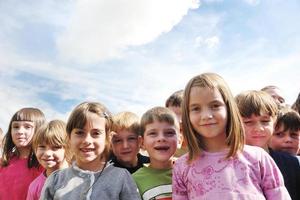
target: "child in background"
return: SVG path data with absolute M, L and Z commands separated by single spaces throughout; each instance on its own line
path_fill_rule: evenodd
M 43 112 L 36 108 L 22 108 L 14 114 L 9 124 L 8 130 L 4 138 L 3 151 L 0 170 L 0 200 L 25 200 L 27 193 L 29 185 L 43 170 L 43 168 L 39 166 L 39 164 L 32 150 L 31 142 L 33 136 L 38 128 L 45 122 L 45 118 Z
M 30 184 L 27 195 L 27 200 L 39 200 L 41 193 L 42 188 L 45 182 L 47 177 L 53 172 L 58 169 L 66 168 L 69 166 L 68 162 L 70 162 L 72 157 L 70 151 L 68 147 L 68 140 L 66 132 L 66 126 L 64 122 L 60 120 L 54 120 L 46 123 L 38 129 L 36 134 L 34 135 L 32 145 L 38 161 L 39 161 L 40 165 L 44 167 L 45 171 L 42 173 Z
M 263 91 L 269 94 L 275 101 L 279 108 L 283 108 L 286 107 L 285 98 L 283 96 L 282 92 L 279 87 L 271 85 L 267 86 L 266 86 L 260 90 Z
M 285 187 L 281 173 L 274 162 L 268 154 L 260 148 L 244 145 L 244 133 L 239 112 L 231 92 L 223 78 L 216 74 L 212 73 L 204 73 L 193 78 L 189 81 L 185 89 L 183 107 L 183 132 L 188 144 L 189 153 L 179 158 L 175 163 L 173 173 L 173 200 L 219 199 L 227 200 L 236 199 L 250 199 L 254 200 L 263 199 L 291 199 Z
M 131 174 L 133 173 L 143 166 L 144 163 L 149 163 L 150 161 L 148 157 L 144 156 L 139 153 L 141 144 L 140 127 L 140 121 L 139 117 L 135 114 L 131 112 L 122 112 L 113 116 L 112 137 L 111 145 L 113 153 L 112 161 L 116 167 L 126 168 Z
M 298 161 L 295 157 L 289 155 L 289 154 L 281 152 L 276 152 L 269 148 L 268 149 L 268 144 L 273 133 L 277 115 L 278 111 L 278 106 L 270 95 L 263 91 L 257 91 L 253 90 L 244 92 L 236 96 L 236 101 L 241 115 L 243 119 L 243 122 L 246 135 L 246 144 L 263 148 L 273 158 L 280 170 L 283 176 L 285 185 L 292 199 L 296 200 L 300 199 L 300 194 L 298 189 L 297 189 L 300 184 L 300 169 Z
M 114 167 L 108 160 L 110 149 L 110 134 L 112 122 L 110 113 L 102 104 L 95 102 L 85 102 L 78 105 L 72 112 L 68 120 L 66 128 L 70 143 L 70 147 L 74 155 L 74 161 L 71 167 L 53 172 L 47 179 L 42 191 L 41 199 L 46 200 L 55 199 L 59 200 L 80 199 L 89 199 L 93 200 L 97 199 L 108 200 L 112 199 L 117 200 L 136 200 L 140 199 L 136 186 L 129 172 L 125 169 Z
M 165 105 L 166 107 L 173 111 L 176 115 L 180 125 L 179 144 L 176 151 L 175 156 L 175 157 L 179 157 L 184 154 L 188 152 L 187 148 L 186 143 L 182 134 L 181 122 L 182 120 L 182 111 L 181 106 L 183 99 L 183 90 L 180 90 L 175 92 L 166 100 Z
M 295 102 L 293 103 L 292 108 L 294 110 L 300 114 L 300 93 L 299 93 L 297 98 Z
M 296 111 L 289 109 L 290 110 L 285 110 L 280 112 L 277 118 L 274 134 L 271 137 L 271 139 L 269 145 L 273 150 L 278 151 L 283 151 L 288 153 L 293 156 L 297 156 L 297 154 L 300 148 L 300 116 Z M 300 158 L 299 156 L 299 160 L 300 162 Z
M 178 144 L 179 124 L 177 120 L 176 115 L 170 110 L 166 108 L 162 107 L 154 107 L 146 112 L 141 118 L 142 140 L 142 144 L 144 149 L 148 152 L 150 159 L 150 165 L 141 168 L 132 175 L 137 184 L 138 188 L 143 200 L 162 199 L 166 200 L 171 199 L 172 191 L 171 185 L 172 183 L 172 170 L 173 162 L 172 158 L 175 153 Z

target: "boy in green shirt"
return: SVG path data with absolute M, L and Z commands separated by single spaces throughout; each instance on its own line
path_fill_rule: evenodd
M 172 199 L 172 174 L 173 156 L 177 148 L 179 131 L 179 123 L 174 112 L 173 112 L 167 108 L 161 107 L 154 107 L 146 112 L 142 117 L 141 121 L 142 137 L 142 147 L 148 152 L 150 159 L 150 164 L 141 168 L 132 175 L 137 184 L 140 193 L 143 200 L 151 200 L 162 199 L 167 200 Z

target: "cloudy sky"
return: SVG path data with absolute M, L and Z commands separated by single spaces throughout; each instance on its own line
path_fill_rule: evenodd
M 12 115 L 20 108 L 31 106 L 41 108 L 49 120 L 56 118 L 66 120 L 70 111 L 82 101 L 93 100 L 102 102 L 114 113 L 126 110 L 133 111 L 140 115 L 149 108 L 158 105 L 164 105 L 165 100 L 172 92 L 184 88 L 189 79 L 198 74 L 205 72 L 216 72 L 225 78 L 234 94 L 250 89 L 259 89 L 266 85 L 274 84 L 283 89 L 288 103 L 293 103 L 300 90 L 299 84 L 300 66 L 300 0 L 294 0 L 126 0 L 51 0 L 47 1 L 31 0 L 22 1 L 16 0 L 0 1 L 0 127 L 5 130 Z

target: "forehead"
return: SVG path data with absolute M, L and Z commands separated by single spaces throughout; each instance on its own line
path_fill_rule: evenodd
M 221 94 L 218 90 L 217 88 L 213 88 L 203 87 L 195 86 L 191 88 L 190 95 L 190 104 L 191 104 L 195 101 L 200 102 L 204 102 L 216 99 L 218 100 L 222 100 L 223 102 L 223 98 Z
M 86 122 L 84 126 L 84 129 L 105 129 L 106 118 L 105 120 L 105 118 L 98 115 L 99 114 L 89 112 L 86 117 Z
M 150 130 L 155 130 L 170 129 L 176 129 L 176 130 L 180 127 L 178 127 L 173 124 L 167 123 L 169 122 L 154 120 L 153 122 L 146 125 L 145 127 L 145 131 Z
M 27 125 L 34 126 L 34 122 L 30 121 L 14 121 L 13 120 L 12 125 Z
M 112 132 L 112 137 L 122 138 L 126 138 L 132 136 L 137 136 L 137 134 L 134 134 L 136 133 L 123 129 L 125 130 L 121 130 L 116 132 Z

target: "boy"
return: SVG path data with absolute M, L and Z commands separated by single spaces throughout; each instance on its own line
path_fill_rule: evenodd
M 184 142 L 181 125 L 182 118 L 182 114 L 181 105 L 183 101 L 183 95 L 184 91 L 182 90 L 180 90 L 175 92 L 169 97 L 168 98 L 165 103 L 165 107 L 169 108 L 171 110 L 175 113 L 180 124 L 180 129 L 179 140 L 179 144 L 175 154 L 175 157 L 179 157 L 183 155 L 188 151 L 186 143 Z
M 290 109 L 285 111 L 281 111 L 277 119 L 277 121 L 275 127 L 275 131 L 271 138 L 270 143 L 270 147 L 275 150 L 279 151 L 283 151 L 288 153 L 293 156 L 297 156 L 297 154 L 300 148 L 300 116 L 297 112 Z
M 113 116 L 112 136 L 111 145 L 113 152 L 112 160 L 114 164 L 114 166 L 118 167 L 125 168 L 132 174 L 133 173 L 143 166 L 144 163 L 149 163 L 150 161 L 148 157 L 144 156 L 139 153 L 141 142 L 140 130 L 139 117 L 135 114 L 131 112 L 122 112 Z
M 279 87 L 271 85 L 267 86 L 266 86 L 260 90 L 263 91 L 269 94 L 275 101 L 279 108 L 283 108 L 286 107 L 285 99 L 284 98 L 282 92 Z
M 179 124 L 175 115 L 172 111 L 167 108 L 161 107 L 155 107 L 145 112 L 141 119 L 142 139 L 142 147 L 148 152 L 150 159 L 150 165 L 141 168 L 132 175 L 137 184 L 141 196 L 143 200 L 158 199 L 162 199 L 167 200 L 172 198 L 172 168 L 173 162 L 172 158 L 175 153 L 177 147 L 179 130 Z
M 300 167 L 297 159 L 294 157 L 282 152 L 276 152 L 269 148 L 268 147 L 268 143 L 274 131 L 274 123 L 275 125 L 278 109 L 278 107 L 274 100 L 270 95 L 263 91 L 257 91 L 253 90 L 251 91 L 243 92 L 236 97 L 236 101 L 241 115 L 243 120 L 244 127 L 246 136 L 246 144 L 260 147 L 266 150 L 274 160 L 279 168 L 284 178 L 285 185 L 292 199 L 300 199 L 300 192 L 297 188 L 300 183 Z

